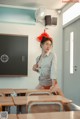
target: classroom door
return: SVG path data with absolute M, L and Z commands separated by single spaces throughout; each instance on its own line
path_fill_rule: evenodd
M 79 105 L 80 105 L 80 19 L 78 19 L 78 20 L 68 26 L 63 29 L 63 89 L 65 96 L 73 100 L 73 102 Z M 71 71 L 70 68 L 70 64 L 71 66 Z M 71 39 L 73 40 L 70 40 Z

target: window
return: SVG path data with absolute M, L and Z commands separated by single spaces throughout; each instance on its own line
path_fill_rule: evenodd
M 69 22 L 80 15 L 80 3 L 75 3 L 75 4 L 63 13 L 63 25 L 67 24 Z
M 71 32 L 70 35 L 70 74 L 73 74 L 73 60 L 74 56 L 73 58 L 74 50 L 74 32 Z

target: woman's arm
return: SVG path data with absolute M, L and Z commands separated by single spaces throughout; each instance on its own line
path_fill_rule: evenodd
M 53 84 L 56 84 L 57 80 L 56 81 L 57 77 L 57 59 L 56 54 L 53 54 L 53 57 L 51 62 L 51 66 L 50 77 L 53 81 Z
M 39 72 L 38 68 L 38 64 L 34 64 L 32 70 L 33 68 L 33 71 Z
M 33 71 L 39 72 L 39 68 L 38 63 L 40 59 L 40 57 L 39 55 L 36 59 L 36 64 L 34 64 L 32 70 L 33 68 Z
M 51 94 L 52 92 L 56 94 L 57 95 L 65 96 L 64 95 L 62 91 L 60 88 L 56 79 L 55 79 L 53 80 L 52 81 L 52 85 L 50 89 Z

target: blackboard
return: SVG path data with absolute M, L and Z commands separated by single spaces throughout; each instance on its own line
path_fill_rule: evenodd
M 11 75 L 16 76 L 16 75 L 19 76 L 27 76 L 28 74 L 28 36 L 26 35 L 27 36 L 21 35 L 14 35 L 4 34 L 0 34 L 0 76 L 13 76 Z

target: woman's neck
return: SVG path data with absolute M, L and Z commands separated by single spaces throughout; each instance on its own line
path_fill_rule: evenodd
M 46 53 L 47 52 L 42 51 L 42 57 L 44 57 Z

